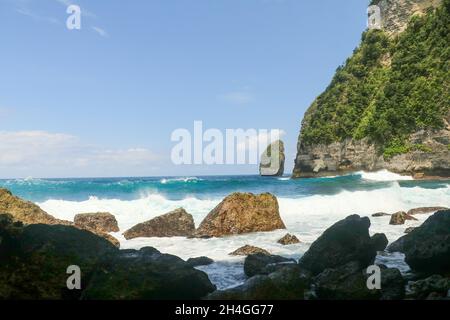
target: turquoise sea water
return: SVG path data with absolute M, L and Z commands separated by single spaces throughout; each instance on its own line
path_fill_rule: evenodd
M 336 195 L 343 191 L 367 191 L 391 187 L 393 181 L 387 180 L 369 180 L 363 178 L 364 173 L 356 173 L 352 175 L 327 178 L 301 179 L 291 179 L 287 177 L 233 176 L 183 177 L 119 178 L 40 179 L 18 179 L 0 180 L 0 187 L 8 188 L 15 194 L 28 200 L 36 202 L 40 202 L 52 199 L 79 201 L 86 200 L 90 197 L 109 199 L 131 200 L 140 198 L 145 194 L 158 194 L 170 200 L 180 200 L 190 196 L 200 199 L 207 199 L 223 197 L 233 192 L 250 192 L 255 193 L 270 192 L 280 197 L 297 198 L 306 197 L 314 195 Z M 417 187 L 428 189 L 448 188 L 450 181 L 417 181 L 399 180 L 399 185 L 403 188 L 412 188 Z

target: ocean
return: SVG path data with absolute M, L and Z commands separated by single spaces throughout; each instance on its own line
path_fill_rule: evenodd
M 43 210 L 58 218 L 72 220 L 77 213 L 100 212 L 109 212 L 115 215 L 121 232 L 111 234 L 119 239 L 123 249 L 137 249 L 147 246 L 155 247 L 162 252 L 176 255 L 184 259 L 202 256 L 208 256 L 216 261 L 213 265 L 200 267 L 220 289 L 236 286 L 245 280 L 243 269 L 243 257 L 230 257 L 229 253 L 246 244 L 261 247 L 275 254 L 298 259 L 321 234 L 329 226 L 351 214 L 369 216 L 372 224 L 370 233 L 385 233 L 391 243 L 403 235 L 406 228 L 420 225 L 429 215 L 417 215 L 418 221 L 407 221 L 405 225 L 397 226 L 389 225 L 389 217 L 371 218 L 371 214 L 378 212 L 390 213 L 425 206 L 439 206 L 450 207 L 450 180 L 419 181 L 385 171 L 373 173 L 360 172 L 344 176 L 294 180 L 287 177 L 233 176 L 181 177 L 58 179 L 20 179 L 0 180 L 0 187 L 9 188 L 15 195 L 38 204 Z M 281 216 L 288 230 L 232 236 L 218 239 L 154 238 L 140 238 L 127 241 L 121 234 L 130 227 L 180 207 L 185 208 L 194 218 L 196 225 L 226 196 L 233 192 L 272 193 L 278 197 Z M 402 254 L 380 254 L 377 259 L 390 266 L 395 266 L 405 273 L 409 271 Z M 294 234 L 302 241 L 299 245 L 282 246 L 276 242 L 288 232 Z

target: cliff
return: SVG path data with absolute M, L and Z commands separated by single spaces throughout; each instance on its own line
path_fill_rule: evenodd
M 436 1 L 426 0 L 372 1 L 381 8 L 383 30 L 368 30 L 363 34 L 361 43 L 344 65 L 339 67 L 330 85 L 311 105 L 304 117 L 298 143 L 293 177 L 312 177 L 333 175 L 362 170 L 370 171 L 384 169 L 403 174 L 412 174 L 419 178 L 431 176 L 450 177 L 450 61 L 450 29 L 450 0 Z
M 403 32 L 406 28 L 409 21 L 412 15 L 423 15 L 430 8 L 435 8 L 439 7 L 443 0 L 375 0 L 370 3 L 379 6 L 381 10 L 382 26 L 386 33 L 393 35 Z

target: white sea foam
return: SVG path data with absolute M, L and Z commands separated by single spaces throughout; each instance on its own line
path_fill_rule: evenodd
M 382 171 L 372 172 L 367 172 L 361 171 L 356 174 L 360 174 L 362 178 L 366 180 L 379 181 L 394 181 L 409 180 L 413 180 L 412 176 L 407 176 L 401 175 L 391 172 L 387 170 L 380 170 Z
M 140 238 L 126 241 L 121 233 L 138 223 L 143 222 L 177 208 L 182 207 L 192 214 L 197 227 L 204 218 L 222 199 L 201 200 L 196 198 L 188 198 L 181 200 L 169 200 L 160 195 L 150 194 L 143 195 L 140 199 L 127 201 L 114 199 L 101 199 L 93 197 L 81 202 L 57 200 L 49 200 L 39 204 L 44 210 L 61 219 L 72 220 L 77 213 L 106 211 L 115 215 L 119 224 L 120 232 L 112 234 L 120 240 L 122 248 L 132 248 L 136 249 L 146 246 L 152 246 L 163 252 L 176 255 L 184 259 L 207 255 L 218 262 L 212 266 L 203 268 L 220 288 L 227 287 L 242 280 L 242 269 L 238 273 L 230 264 L 242 263 L 243 258 L 229 257 L 229 253 L 242 246 L 248 244 L 264 248 L 275 254 L 296 258 L 300 257 L 322 233 L 329 226 L 351 214 L 358 214 L 366 217 L 376 212 L 385 212 L 389 213 L 424 206 L 441 206 L 450 207 L 450 187 L 431 189 L 416 187 L 409 188 L 401 187 L 397 182 L 393 182 L 390 187 L 368 191 L 344 191 L 335 195 L 318 195 L 300 198 L 279 198 L 280 214 L 288 229 L 264 233 L 256 233 L 222 238 L 204 239 L 190 239 L 178 237 L 170 238 Z M 389 217 L 371 218 L 371 233 L 385 233 L 391 243 L 403 235 L 405 228 L 420 225 L 429 215 L 417 215 L 418 221 L 407 221 L 404 226 L 389 226 Z M 278 245 L 277 240 L 287 232 L 297 235 L 302 243 L 290 246 Z M 219 278 L 223 274 L 222 283 Z
M 184 177 L 182 178 L 164 178 L 160 180 L 161 185 L 162 184 L 165 184 L 177 182 L 185 182 L 183 183 L 195 182 L 203 180 L 196 177 Z

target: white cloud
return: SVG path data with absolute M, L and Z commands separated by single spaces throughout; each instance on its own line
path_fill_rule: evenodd
M 101 36 L 106 38 L 109 37 L 108 33 L 103 29 L 99 27 L 93 26 L 92 29 L 93 30 L 98 34 Z
M 0 176 L 4 177 L 25 176 L 36 176 L 43 177 L 48 176 L 101 175 L 107 175 L 118 171 L 123 172 L 130 170 L 131 175 L 135 169 L 144 169 L 152 167 L 162 158 L 143 148 L 107 149 L 82 143 L 78 137 L 61 133 L 51 133 L 44 131 L 20 131 L 14 132 L 0 131 Z
M 58 19 L 51 17 L 43 16 L 36 13 L 24 7 L 20 7 L 22 8 L 16 8 L 16 12 L 22 15 L 29 17 L 31 17 L 33 20 L 41 22 L 45 22 L 53 24 L 57 24 L 59 23 Z
M 254 96 L 248 92 L 240 91 L 234 91 L 236 92 L 231 92 L 224 94 L 219 95 L 219 99 L 226 102 L 239 105 L 248 104 L 254 102 L 255 100 Z

